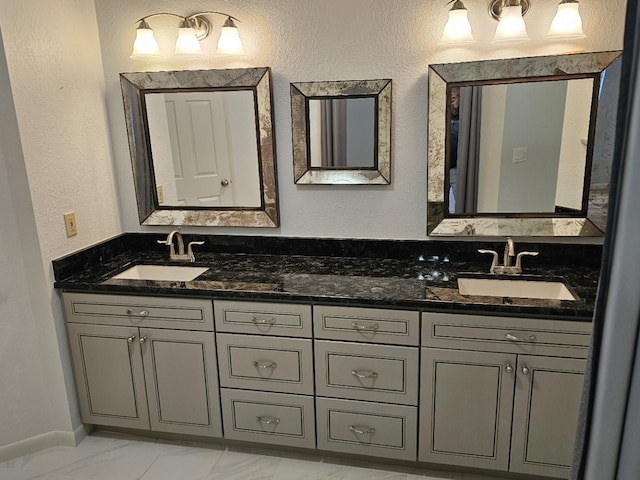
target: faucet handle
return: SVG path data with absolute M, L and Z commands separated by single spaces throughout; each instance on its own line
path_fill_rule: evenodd
M 189 242 L 187 248 L 187 256 L 188 254 L 190 262 L 195 262 L 195 256 L 193 252 L 193 245 L 204 245 L 205 241 L 192 241 L 194 242 Z
M 493 255 L 492 263 L 490 269 L 490 273 L 495 273 L 496 266 L 498 266 L 498 254 L 495 250 L 477 249 L 478 253 L 486 254 L 490 254 Z
M 516 259 L 516 263 L 515 268 L 517 269 L 521 269 L 521 260 L 523 256 L 538 256 L 540 252 L 534 252 L 525 251 L 518 253 Z

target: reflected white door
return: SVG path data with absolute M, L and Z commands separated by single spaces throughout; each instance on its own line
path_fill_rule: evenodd
M 234 205 L 231 152 L 228 134 L 228 128 L 221 92 L 193 92 L 187 97 L 177 94 L 165 94 L 166 105 L 178 198 L 178 205 L 208 207 Z

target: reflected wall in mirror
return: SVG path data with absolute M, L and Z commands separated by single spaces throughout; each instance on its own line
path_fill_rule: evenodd
M 428 218 L 428 235 L 458 235 L 601 236 L 606 222 L 610 165 L 612 159 L 620 68 L 619 52 L 596 53 L 436 65 L 430 67 Z
M 279 224 L 272 122 L 271 80 L 269 68 L 244 69 L 133 73 L 121 73 L 121 80 L 140 222 L 146 225 L 185 225 L 275 227 Z
M 291 92 L 294 162 L 294 182 L 300 184 L 390 184 L 391 80 L 312 82 L 291 84 Z

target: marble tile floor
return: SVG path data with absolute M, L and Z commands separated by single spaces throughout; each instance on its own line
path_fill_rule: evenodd
M 214 445 L 185 442 L 173 442 L 101 432 L 95 432 L 76 447 L 52 447 L 33 454 L 17 458 L 0 464 L 0 480 L 339 480 L 491 480 L 495 477 L 479 476 L 466 473 L 435 472 L 395 466 L 370 466 L 364 462 L 350 462 L 339 459 L 255 449 L 230 448 Z

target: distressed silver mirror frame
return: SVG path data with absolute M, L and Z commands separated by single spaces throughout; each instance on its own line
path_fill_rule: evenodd
M 352 184 L 382 185 L 391 183 L 391 117 L 392 83 L 390 79 L 376 80 L 308 82 L 291 83 L 291 90 L 294 184 Z M 376 105 L 375 133 L 376 145 L 372 168 L 351 168 L 311 167 L 310 158 L 309 125 L 309 101 L 313 99 L 346 98 L 365 98 L 374 97 Z
M 492 84 L 575 78 L 593 78 L 598 85 L 603 71 L 620 57 L 621 51 L 495 60 L 435 65 L 429 66 L 428 172 L 427 205 L 427 235 L 432 236 L 602 236 L 606 225 L 606 212 L 608 204 L 608 187 L 605 191 L 589 188 L 586 218 L 572 215 L 553 214 L 457 215 L 449 217 L 446 211 L 447 202 L 445 196 L 447 181 L 446 164 L 448 85 Z M 598 99 L 594 97 L 587 149 L 587 165 L 591 164 L 594 147 L 595 125 L 595 113 Z M 587 180 L 591 172 L 586 172 Z
M 269 67 L 258 68 L 124 73 L 120 75 L 139 217 L 141 225 L 175 225 L 241 227 L 278 227 L 279 217 L 275 149 L 272 113 L 273 109 L 271 72 Z M 183 90 L 214 91 L 253 90 L 256 123 L 261 205 L 257 207 L 164 207 L 159 205 L 155 184 L 149 133 L 146 117 L 144 94 L 149 92 L 178 91 Z

